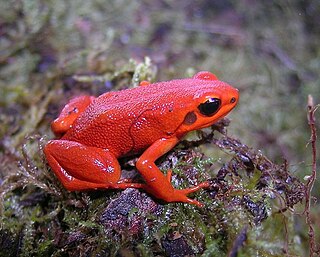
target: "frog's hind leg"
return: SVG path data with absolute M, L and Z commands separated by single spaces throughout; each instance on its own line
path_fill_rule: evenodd
M 51 140 L 45 147 L 44 152 L 48 162 L 55 174 L 67 190 L 71 191 L 75 191 L 112 188 L 116 189 L 135 188 L 144 188 L 145 184 L 135 183 L 129 183 L 120 180 L 121 170 L 119 163 L 113 154 L 106 150 L 94 147 L 88 147 L 76 142 L 61 140 Z

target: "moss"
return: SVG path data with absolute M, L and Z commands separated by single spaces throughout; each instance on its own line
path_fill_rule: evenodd
M 292 228 L 292 221 L 284 220 L 284 214 L 276 214 L 276 210 L 285 206 L 274 207 L 273 193 L 277 193 L 288 199 L 288 194 L 296 194 L 296 191 L 285 191 L 279 180 L 291 177 L 290 173 L 277 175 L 279 167 L 274 165 L 270 167 L 275 171 L 268 170 L 268 165 L 272 165 L 261 154 L 257 154 L 239 142 L 229 138 L 214 139 L 210 133 L 204 141 L 213 140 L 218 146 L 234 153 L 233 157 L 221 167 L 215 179 L 211 181 L 212 187 L 193 196 L 206 204 L 201 208 L 179 203 L 162 206 L 152 200 L 145 194 L 134 189 L 128 189 L 121 193 L 109 192 L 59 194 L 59 186 L 50 186 L 56 190 L 48 190 L 47 183 L 59 183 L 44 177 L 25 171 L 15 183 L 20 182 L 16 189 L 21 194 L 7 192 L 4 199 L 3 222 L 5 228 L 13 233 L 23 232 L 23 247 L 19 250 L 23 253 L 43 254 L 68 252 L 72 254 L 81 254 L 81 249 L 90 242 L 90 248 L 83 248 L 86 253 L 125 252 L 147 254 L 146 248 L 164 254 L 172 254 L 178 250 L 190 254 L 227 254 L 237 236 L 244 226 L 248 226 L 248 243 L 262 256 L 272 246 L 273 251 L 271 256 L 282 251 L 283 246 L 293 240 L 290 236 L 284 237 L 284 222 L 287 229 Z M 209 175 L 217 161 L 206 157 L 201 152 L 196 152 L 183 145 L 168 155 L 162 166 L 175 166 L 172 184 L 183 188 L 193 183 L 197 183 Z M 249 172 L 244 170 L 244 158 L 236 157 L 245 150 L 247 156 L 260 171 Z M 280 222 L 278 229 L 264 236 L 261 232 L 271 224 L 264 219 Z M 268 183 L 260 186 L 262 179 Z M 190 143 L 198 144 L 197 140 L 189 142 Z M 278 247 L 271 243 L 276 240 Z M 275 218 L 269 217 L 273 211 Z M 25 190 L 20 186 L 27 184 Z M 271 171 L 274 175 L 268 178 Z M 271 244 L 266 247 L 266 241 Z M 75 250 L 74 245 L 80 247 Z M 275 179 L 276 185 L 271 182 Z M 105 198 L 107 195 L 112 201 Z M 286 204 L 294 204 L 287 201 Z

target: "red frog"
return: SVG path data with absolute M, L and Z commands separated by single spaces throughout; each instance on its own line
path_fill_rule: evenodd
M 208 127 L 229 113 L 237 104 L 239 95 L 237 90 L 226 83 L 218 80 L 214 74 L 203 70 L 190 78 L 167 81 L 152 84 L 144 81 L 138 87 L 125 90 L 105 93 L 98 97 L 86 96 L 80 96 L 73 99 L 64 107 L 59 117 L 51 123 L 52 130 L 59 139 L 49 141 L 44 150 L 47 161 L 58 178 L 67 190 L 73 191 L 103 189 L 113 189 L 140 188 L 157 198 L 169 202 L 184 202 L 202 206 L 200 202 L 190 199 L 187 195 L 200 189 L 209 187 L 209 182 L 204 182 L 192 187 L 184 189 L 175 189 L 171 184 L 171 170 L 165 176 L 154 163 L 157 159 L 172 149 L 188 132 Z M 121 168 L 118 161 L 120 157 L 141 154 L 136 163 L 136 167 L 146 183 L 134 183 L 126 179 L 121 179 Z

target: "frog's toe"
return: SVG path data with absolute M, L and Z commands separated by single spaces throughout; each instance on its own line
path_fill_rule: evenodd
M 171 183 L 172 175 L 172 171 L 170 168 L 167 172 L 166 176 L 167 180 Z
M 196 205 L 199 207 L 203 207 L 204 205 L 204 204 L 196 200 L 189 198 L 188 197 L 186 203 L 188 203 Z
M 193 188 L 179 190 L 175 190 L 174 192 L 174 196 L 173 196 L 171 201 L 174 202 L 181 202 L 193 204 L 199 206 L 197 207 L 202 207 L 205 205 L 200 202 L 196 200 L 192 199 L 188 197 L 187 198 L 187 193 L 188 194 L 197 190 L 198 189 L 200 188 L 196 187 L 197 188 L 196 190 Z
M 179 190 L 182 193 L 186 195 L 193 192 L 197 191 L 202 188 L 206 188 L 210 187 L 210 185 L 208 181 L 204 182 L 203 182 L 193 187 Z

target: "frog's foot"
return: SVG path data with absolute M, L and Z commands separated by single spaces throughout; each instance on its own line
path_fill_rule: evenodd
M 196 191 L 197 191 L 202 188 L 206 188 L 210 187 L 210 185 L 208 181 L 200 183 L 196 186 L 190 188 L 182 189 L 174 189 L 174 193 L 173 194 L 181 200 L 175 200 L 173 201 L 178 201 L 185 202 L 197 205 L 197 206 L 202 207 L 203 205 L 203 204 L 195 200 L 191 199 L 185 196 L 187 195 Z M 167 172 L 166 177 L 169 183 L 170 182 L 171 184 L 172 176 L 172 171 L 170 168 Z
M 175 189 L 172 195 L 173 202 L 183 202 L 193 204 L 198 206 L 199 207 L 203 207 L 203 205 L 202 203 L 198 201 L 187 197 L 188 194 L 195 192 L 202 188 L 206 188 L 210 187 L 210 186 L 209 182 L 205 181 L 207 182 L 203 182 L 193 187 L 188 188 L 184 189 Z
M 208 181 L 200 183 L 196 186 L 190 188 L 179 190 L 181 192 L 187 194 L 194 192 L 202 188 L 206 188 L 210 187 L 210 183 Z M 171 183 L 172 177 L 172 171 L 170 168 L 167 172 L 166 176 L 167 180 Z
M 151 185 L 146 184 L 141 187 L 143 189 L 157 198 L 163 200 L 167 202 L 181 202 L 193 204 L 198 206 L 199 207 L 203 207 L 204 205 L 200 202 L 196 200 L 192 199 L 188 197 L 188 194 L 195 192 L 203 188 L 207 188 L 210 186 L 209 182 L 203 182 L 195 186 L 184 189 L 176 189 L 171 186 L 166 186 L 166 188 L 161 188 L 160 186 L 156 188 L 152 187 L 149 186 Z

